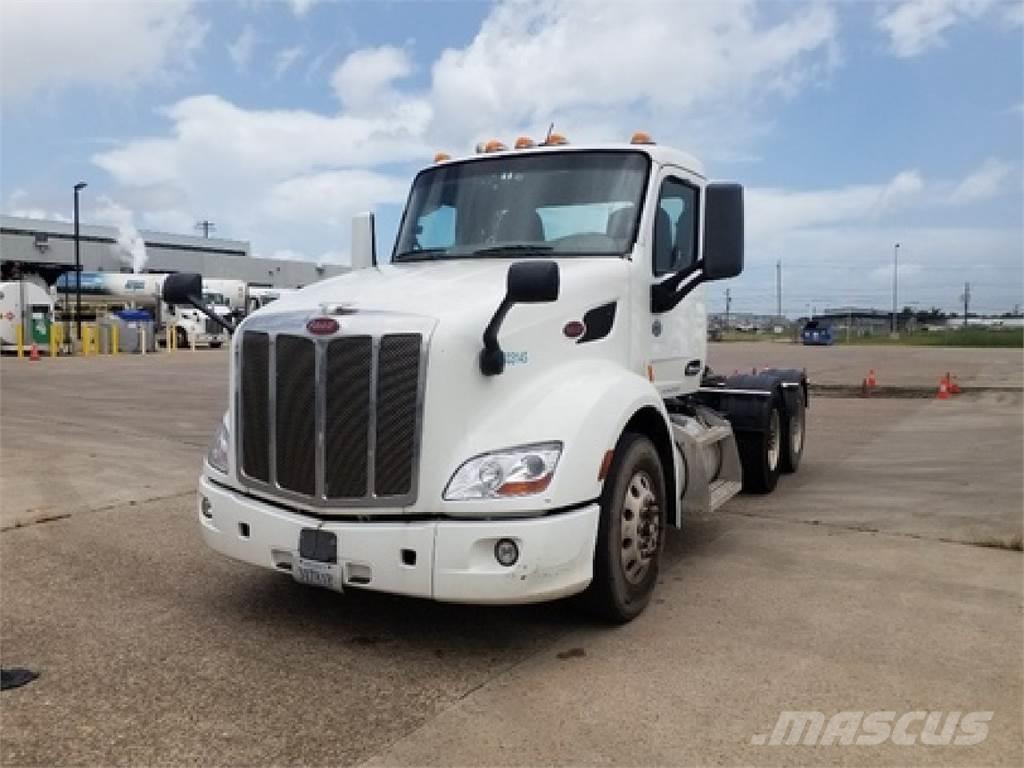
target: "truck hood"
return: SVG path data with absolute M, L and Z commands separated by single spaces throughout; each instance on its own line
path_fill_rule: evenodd
M 523 259 L 463 259 L 390 265 L 358 270 L 322 281 L 280 299 L 256 314 L 293 312 L 297 310 L 318 311 L 321 306 L 342 304 L 349 311 L 389 312 L 430 317 L 443 321 L 460 317 L 489 318 L 505 294 L 507 273 L 510 264 Z M 620 257 L 555 259 L 560 266 L 560 294 L 556 306 L 573 309 L 593 306 L 615 299 L 625 291 L 628 274 L 627 264 Z

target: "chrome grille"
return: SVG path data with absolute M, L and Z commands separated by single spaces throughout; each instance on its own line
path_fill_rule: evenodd
M 213 335 L 219 334 L 223 331 L 223 327 L 219 323 L 209 318 L 205 318 L 205 333 Z
M 393 333 L 376 336 L 356 334 L 322 338 L 282 330 L 278 332 L 245 331 L 238 350 L 237 436 L 241 479 L 248 486 L 314 506 L 405 506 L 415 501 L 418 446 L 425 358 L 424 337 L 421 333 Z

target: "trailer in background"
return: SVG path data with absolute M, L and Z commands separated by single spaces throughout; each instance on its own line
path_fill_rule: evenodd
M 16 347 L 18 340 L 18 326 L 23 328 L 22 342 L 26 347 L 34 343 L 44 350 L 48 345 L 50 336 L 50 329 L 54 319 L 54 305 L 49 293 L 35 282 L 28 280 L 0 282 L 0 348 L 11 349 Z

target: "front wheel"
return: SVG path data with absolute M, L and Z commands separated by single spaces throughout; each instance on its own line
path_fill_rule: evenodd
M 616 623 L 625 623 L 639 615 L 649 602 L 657 581 L 666 523 L 666 486 L 663 468 L 656 448 L 646 436 L 627 432 L 620 440 L 601 497 L 601 514 L 594 560 L 594 576 L 585 596 L 591 609 L 603 618 Z

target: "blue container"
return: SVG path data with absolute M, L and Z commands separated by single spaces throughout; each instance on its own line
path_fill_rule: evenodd
M 127 309 L 116 312 L 115 316 L 124 321 L 129 322 L 148 322 L 154 320 L 152 315 L 148 310 L 132 309 Z

